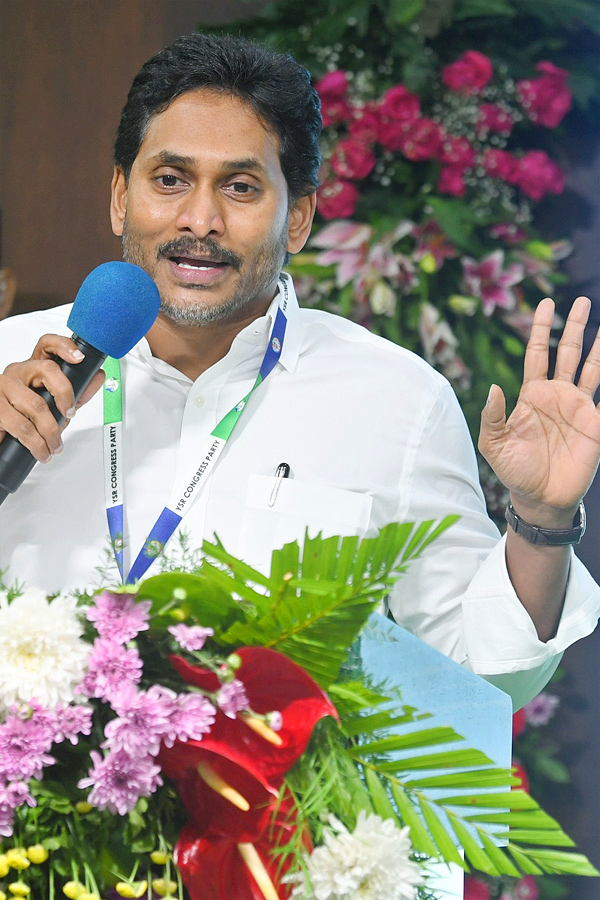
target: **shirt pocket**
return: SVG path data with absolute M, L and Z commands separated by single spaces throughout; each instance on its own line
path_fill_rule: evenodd
M 240 556 L 253 566 L 263 571 L 269 571 L 272 551 L 293 540 L 302 544 L 307 529 L 310 538 L 322 532 L 323 537 L 355 535 L 363 538 L 369 526 L 373 498 L 369 495 L 290 478 L 280 480 L 274 493 L 275 477 L 253 474 L 250 478 L 240 537 Z

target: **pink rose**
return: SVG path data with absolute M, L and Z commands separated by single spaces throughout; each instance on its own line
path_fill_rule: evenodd
M 476 127 L 478 133 L 489 131 L 508 135 L 512 129 L 514 123 L 509 113 L 501 107 L 495 104 L 486 103 L 480 105 L 480 115 Z
M 394 120 L 412 120 L 417 118 L 420 114 L 420 102 L 418 96 L 408 91 L 404 85 L 398 85 L 389 89 L 384 95 L 381 102 L 380 107 L 382 117 Z
M 377 131 L 377 140 L 385 149 L 391 152 L 397 152 L 401 150 L 406 139 L 414 124 L 414 120 L 401 120 L 393 121 L 386 119 L 380 121 Z
M 521 879 L 515 886 L 514 893 L 516 900 L 536 900 L 539 896 L 539 888 L 534 876 L 528 875 Z
M 318 210 L 322 217 L 326 219 L 344 218 L 353 215 L 359 196 L 359 192 L 355 185 L 347 181 L 335 180 L 323 183 L 318 190 Z
M 437 158 L 441 148 L 443 132 L 438 124 L 432 120 L 425 118 L 419 118 L 412 123 L 404 136 L 399 149 L 409 159 L 413 161 L 419 161 Z
M 380 126 L 380 118 L 378 114 L 378 110 L 376 104 L 365 104 L 365 107 L 355 107 L 352 111 L 353 120 L 349 128 L 349 132 L 351 136 L 365 143 L 374 143 L 377 139 Z
M 557 127 L 571 107 L 572 94 L 567 86 L 568 72 L 555 66 L 551 62 L 545 61 L 539 63 L 535 68 L 543 73 L 542 77 L 534 80 L 524 80 L 518 83 L 517 87 L 520 100 L 526 113 L 533 122 L 551 128 Z
M 343 178 L 350 179 L 363 179 L 371 172 L 375 165 L 375 156 L 366 144 L 352 138 L 338 142 L 334 149 L 330 158 L 331 167 L 336 174 Z
M 340 70 L 336 70 L 328 73 L 315 84 L 315 88 L 321 99 L 334 100 L 344 99 L 347 95 L 348 85 L 347 72 Z
M 442 167 L 438 182 L 438 188 L 441 193 L 449 194 L 453 196 L 463 197 L 466 192 L 466 186 L 464 180 L 464 170 L 460 167 L 449 165 Z
M 512 183 L 517 161 L 511 154 L 506 151 L 497 149 L 488 149 L 484 155 L 483 164 L 486 174 L 493 178 L 498 178 Z
M 490 900 L 490 890 L 488 884 L 473 876 L 468 875 L 465 877 L 464 890 L 464 900 Z
M 477 94 L 490 80 L 493 73 L 492 64 L 488 57 L 477 51 L 471 50 L 465 52 L 459 59 L 444 68 L 442 72 L 442 79 L 447 88 L 453 91 L 469 94 Z
M 467 138 L 448 135 L 443 137 L 441 148 L 440 160 L 463 171 L 468 168 L 472 167 L 475 162 L 476 155 L 474 150 Z
M 560 194 L 564 190 L 565 182 L 565 175 L 561 168 L 550 159 L 544 151 L 530 151 L 518 160 L 511 181 L 515 184 L 529 197 L 534 200 L 539 200 L 548 193 Z
M 347 97 L 348 83 L 346 71 L 337 70 L 327 74 L 315 84 L 315 88 L 321 100 L 321 111 L 324 127 L 349 119 L 351 114 L 351 109 Z

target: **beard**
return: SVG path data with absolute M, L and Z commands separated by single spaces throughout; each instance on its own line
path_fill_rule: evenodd
M 232 318 L 247 307 L 251 307 L 276 281 L 288 257 L 287 252 L 288 227 L 286 221 L 279 235 L 271 236 L 255 249 L 252 260 L 246 260 L 238 254 L 224 248 L 211 238 L 199 240 L 189 235 L 158 245 L 154 259 L 146 251 L 136 232 L 124 218 L 122 240 L 122 252 L 125 261 L 140 266 L 157 282 L 159 261 L 174 256 L 184 256 L 191 253 L 198 257 L 204 256 L 215 262 L 225 263 L 241 275 L 232 294 L 218 303 L 202 298 L 202 293 L 211 289 L 206 285 L 188 285 L 180 290 L 186 293 L 176 298 L 167 298 L 161 293 L 161 312 L 175 324 L 199 326 Z M 190 290 L 196 293 L 190 296 Z

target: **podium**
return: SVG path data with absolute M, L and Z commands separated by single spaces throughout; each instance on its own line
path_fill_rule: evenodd
M 428 723 L 432 726 L 450 726 L 465 738 L 470 746 L 485 753 L 500 767 L 510 768 L 512 748 L 512 702 L 509 696 L 423 642 L 381 614 L 375 613 L 370 618 L 360 638 L 360 654 L 364 672 L 376 683 L 399 691 L 402 704 L 416 708 L 420 712 L 433 714 Z M 435 862 L 430 869 L 435 873 L 427 885 L 444 900 L 462 900 L 464 893 L 464 879 L 462 870 L 458 866 Z

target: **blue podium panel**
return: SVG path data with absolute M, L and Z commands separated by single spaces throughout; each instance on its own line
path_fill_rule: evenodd
M 462 736 L 470 747 L 481 751 L 491 758 L 497 766 L 510 769 L 512 748 L 512 703 L 509 696 L 415 637 L 389 619 L 379 614 L 373 614 L 361 636 L 360 652 L 364 672 L 373 679 L 374 684 L 399 692 L 402 704 L 416 708 L 419 712 L 432 714 L 426 726 L 449 726 Z M 434 874 L 428 886 L 444 900 L 460 900 L 463 896 L 463 874 L 457 865 L 432 864 Z M 456 743 L 436 747 L 436 751 L 456 748 Z

